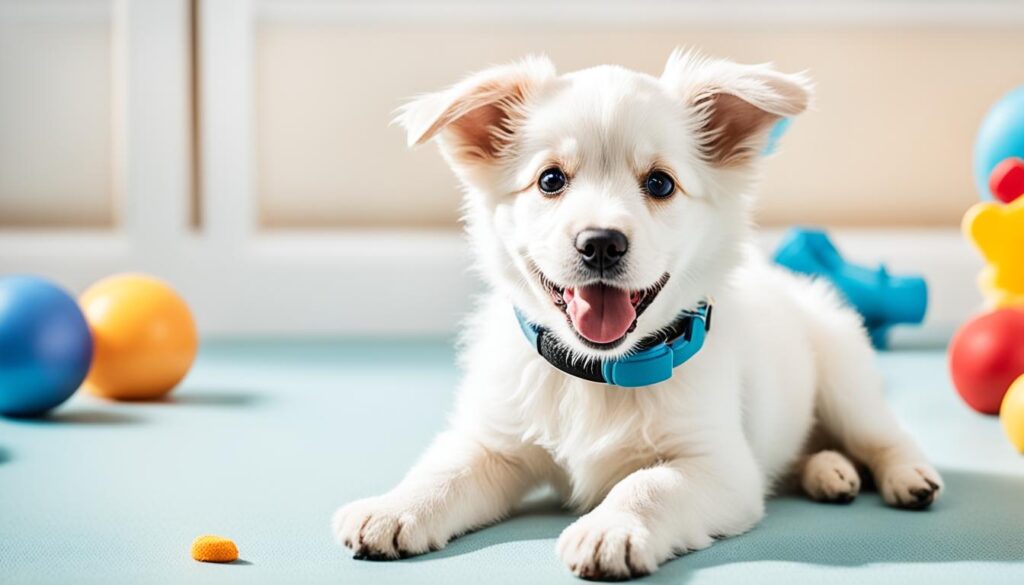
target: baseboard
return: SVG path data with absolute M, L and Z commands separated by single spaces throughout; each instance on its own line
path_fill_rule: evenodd
M 482 286 L 469 268 L 471 255 L 462 233 L 451 231 L 287 232 L 261 235 L 239 247 L 222 247 L 199 236 L 185 240 L 170 255 L 158 255 L 129 244 L 124 238 L 105 234 L 34 232 L 0 234 L 0 271 L 37 273 L 57 280 L 77 293 L 96 280 L 114 272 L 139 270 L 153 273 L 173 283 L 189 301 L 204 336 L 354 336 L 403 337 L 452 335 Z M 972 247 L 953 229 L 925 230 L 887 229 L 883 230 L 837 230 L 831 235 L 846 258 L 860 264 L 885 263 L 892 272 L 921 274 L 928 282 L 930 302 L 923 326 L 899 328 L 893 332 L 894 346 L 943 345 L 957 326 L 982 306 L 975 282 L 982 263 Z M 784 231 L 762 230 L 760 240 L 766 253 L 772 253 Z

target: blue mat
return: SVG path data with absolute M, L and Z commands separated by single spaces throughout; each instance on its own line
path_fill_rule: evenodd
M 333 343 L 207 342 L 191 375 L 168 403 L 112 404 L 79 395 L 45 421 L 0 421 L 0 583 L 395 583 L 577 583 L 554 555 L 554 540 L 573 519 L 547 500 L 530 501 L 514 519 L 463 537 L 437 553 L 393 563 L 354 561 L 333 544 L 328 519 L 339 504 L 391 488 L 443 424 L 457 377 L 447 342 Z M 929 583 L 1024 583 L 1024 457 L 1012 451 L 995 419 L 974 414 L 959 402 L 948 381 L 942 352 L 881 354 L 893 406 L 945 475 L 948 490 L 943 500 L 926 513 L 886 509 L 874 493 L 863 494 L 850 507 L 815 504 L 794 496 L 771 501 L 766 519 L 753 532 L 671 562 L 645 581 L 660 583 Z M 205 532 L 229 536 L 237 542 L 243 560 L 231 565 L 200 564 L 189 559 L 190 541 Z

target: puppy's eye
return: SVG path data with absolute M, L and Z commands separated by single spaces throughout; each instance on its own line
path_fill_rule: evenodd
M 660 171 L 653 171 L 647 177 L 644 183 L 644 189 L 650 196 L 659 199 L 666 198 L 672 195 L 675 190 L 675 185 L 674 181 L 667 173 Z
M 542 172 L 538 180 L 538 187 L 545 195 L 556 195 L 566 188 L 567 180 L 562 170 L 556 167 L 552 167 Z

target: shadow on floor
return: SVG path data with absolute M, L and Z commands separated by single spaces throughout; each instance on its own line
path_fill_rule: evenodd
M 498 524 L 469 533 L 452 541 L 443 549 L 425 555 L 409 558 L 402 562 L 428 561 L 472 553 L 493 546 L 516 542 L 549 539 L 555 539 L 563 529 L 574 521 L 577 517 L 567 512 L 551 497 L 541 500 L 528 502 L 512 517 Z M 552 554 L 554 554 L 554 545 L 552 544 Z
M 264 396 L 247 391 L 237 390 L 208 390 L 189 388 L 184 388 L 157 402 L 162 404 L 196 406 L 234 407 L 232 408 L 251 406 L 264 400 Z
M 852 567 L 876 563 L 935 563 L 969 561 L 1024 563 L 1024 539 L 1020 539 L 1020 527 L 1024 525 L 1024 507 L 1019 504 L 1024 488 L 1024 477 L 947 471 L 943 473 L 947 492 L 931 510 L 920 512 L 905 511 L 886 507 L 875 492 L 862 494 L 853 504 L 844 506 L 818 504 L 796 496 L 786 496 L 769 501 L 767 516 L 751 533 L 718 542 L 708 549 L 690 554 L 670 562 L 643 581 L 684 584 L 694 572 L 728 564 L 763 561 L 778 561 L 808 564 Z M 527 540 L 551 540 L 551 555 L 560 531 L 575 519 L 550 502 L 530 505 L 506 522 L 474 532 L 452 542 L 444 550 L 408 560 L 425 562 L 474 552 L 492 546 Z
M 877 563 L 934 563 L 971 561 L 1020 563 L 1024 558 L 1024 542 L 1017 536 L 1024 521 L 1024 507 L 1014 502 L 1024 490 L 1024 477 L 945 471 L 946 493 L 932 509 L 922 512 L 895 510 L 884 505 L 876 493 L 863 494 L 852 506 L 826 506 L 793 497 L 771 501 L 765 520 L 749 534 L 720 542 L 708 549 L 672 561 L 647 579 L 653 582 L 684 583 L 695 571 L 731 563 L 772 561 L 851 567 Z
M 133 424 L 143 421 L 138 416 L 121 411 L 84 409 L 75 409 L 71 410 L 58 410 L 41 417 L 27 418 L 10 418 L 6 420 L 19 424 L 40 425 L 114 425 Z
M 7 449 L 1 446 L 0 447 L 0 464 L 7 463 L 13 459 L 11 452 Z

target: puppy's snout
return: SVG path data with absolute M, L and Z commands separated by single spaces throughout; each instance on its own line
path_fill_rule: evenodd
M 585 229 L 577 234 L 575 241 L 575 246 L 579 253 L 582 261 L 589 268 L 603 272 L 615 266 L 628 251 L 628 239 L 621 231 L 610 229 Z

